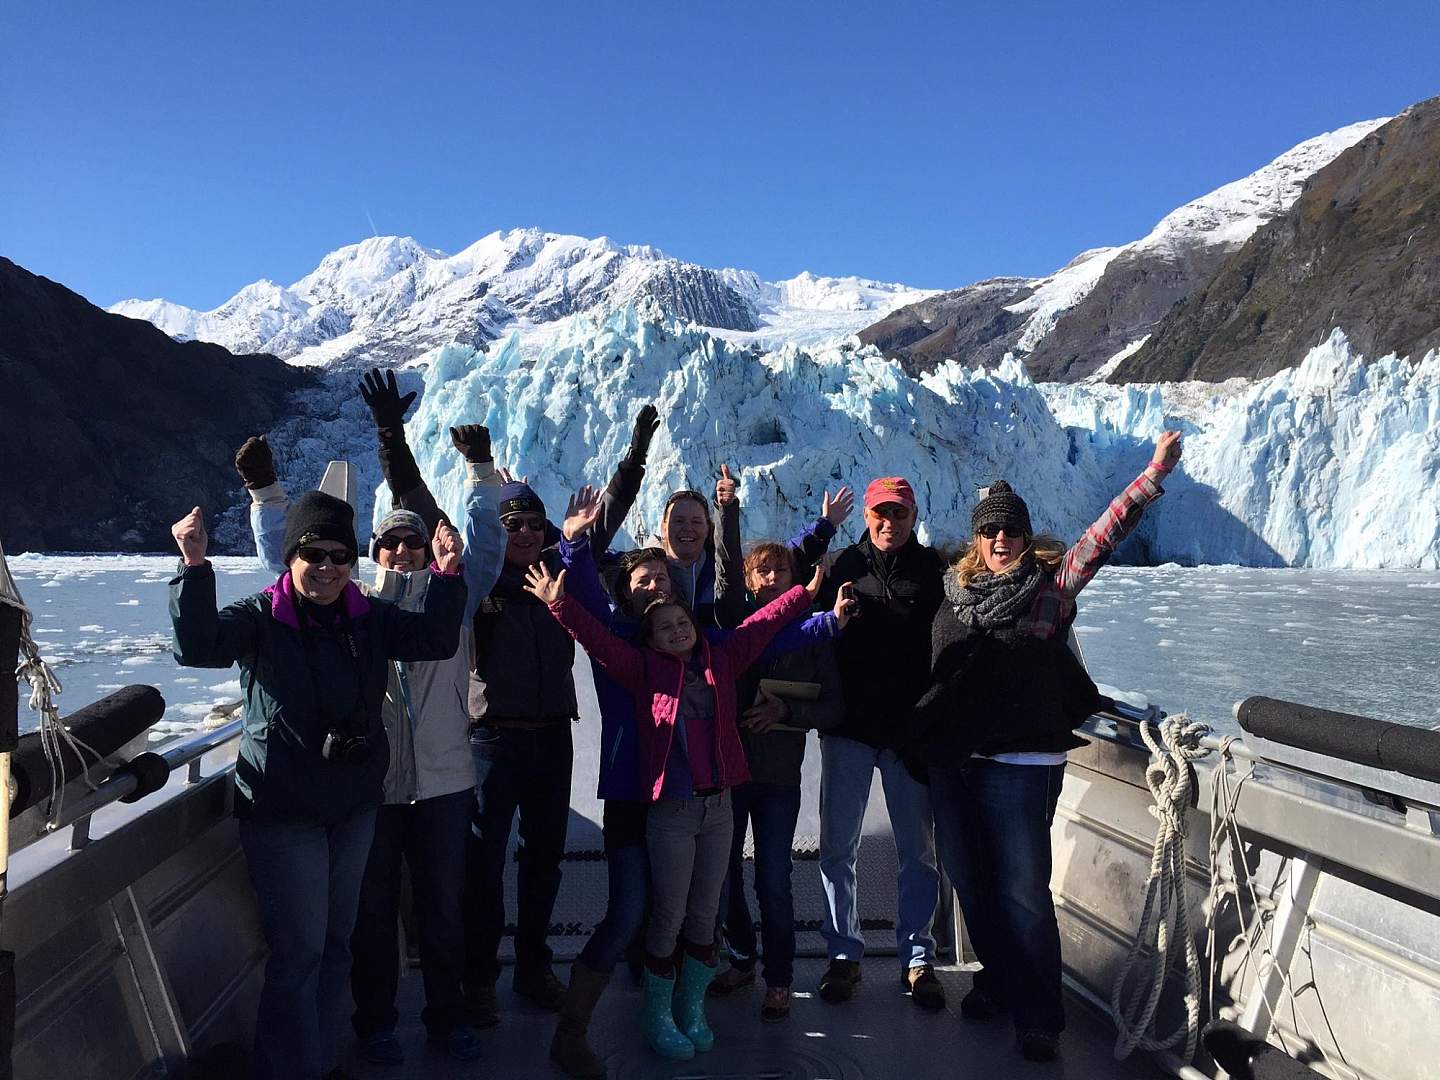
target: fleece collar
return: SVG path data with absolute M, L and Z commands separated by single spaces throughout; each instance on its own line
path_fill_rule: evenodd
M 262 593 L 270 600 L 272 617 L 277 621 L 296 630 L 300 629 L 299 610 L 292 577 L 288 571 Z M 347 617 L 352 620 L 369 612 L 370 604 L 353 580 L 348 582 L 341 596 Z

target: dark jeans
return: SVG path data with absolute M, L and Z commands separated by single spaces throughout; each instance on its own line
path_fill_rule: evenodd
M 503 879 L 509 835 L 518 810 L 519 830 L 515 948 L 517 968 L 548 966 L 553 955 L 546 942 L 561 877 L 560 863 L 564 852 L 568 823 L 572 757 L 571 726 L 567 721 L 535 728 L 475 727 L 470 738 L 477 774 L 476 805 L 466 853 L 465 936 L 465 984 L 470 987 L 493 983 L 499 975 L 498 949 L 505 927 Z
M 375 823 L 373 807 L 331 826 L 301 822 L 239 821 L 239 833 L 269 954 L 259 1005 L 252 1062 L 254 1080 L 314 1080 L 336 1064 L 336 1037 L 341 1018 L 343 992 L 351 964 L 350 941 L 356 915 L 360 885 Z
M 610 799 L 604 804 L 603 821 L 608 887 L 606 912 L 579 955 L 578 960 L 591 970 L 605 974 L 611 974 L 631 943 L 635 941 L 644 926 L 649 892 L 649 862 L 645 838 L 646 803 Z
M 753 830 L 755 855 L 754 886 L 760 914 L 764 980 L 767 986 L 788 987 L 793 983 L 793 965 L 796 948 L 791 880 L 792 866 L 791 855 L 801 801 L 801 787 L 751 781 L 732 789 L 734 829 L 728 874 L 720 903 L 721 927 L 736 967 L 746 971 L 754 967 L 757 947 L 754 925 L 744 890 L 743 851 L 747 822 Z
M 464 1022 L 463 974 L 464 932 L 461 898 L 464 883 L 465 847 L 474 801 L 473 788 L 406 804 L 385 805 L 380 808 L 360 894 L 359 912 L 351 944 L 353 955 L 351 985 L 355 1006 L 352 1022 L 359 1036 L 394 1030 L 400 1016 L 395 1006 L 400 966 L 397 931 L 402 856 L 409 867 L 426 1003 L 421 1016 L 428 1030 L 441 1035 Z
M 1037 1029 L 1058 1034 L 1065 1026 L 1061 987 L 1061 947 L 1050 885 L 1052 862 L 1050 830 L 1064 774 L 1064 766 L 1009 764 L 973 757 L 961 765 L 929 769 L 930 793 L 935 816 L 937 845 L 944 868 L 956 890 L 972 945 L 982 966 L 973 983 L 1008 1005 L 1018 1031 Z

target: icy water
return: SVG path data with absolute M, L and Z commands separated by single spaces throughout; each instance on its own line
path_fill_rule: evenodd
M 1082 596 L 1076 628 L 1096 682 L 1141 693 L 1169 712 L 1185 711 L 1219 729 L 1235 730 L 1230 710 L 1236 700 L 1257 693 L 1409 724 L 1440 728 L 1440 573 L 1432 571 L 1264 570 L 1227 567 L 1104 569 Z M 18 556 L 9 559 L 22 594 L 35 614 L 35 638 L 63 684 L 62 712 L 68 713 L 125 684 L 141 682 L 158 686 L 169 705 L 162 733 L 190 728 L 215 702 L 239 697 L 235 671 L 180 669 L 170 656 L 167 585 L 177 561 L 169 556 Z M 218 558 L 221 603 L 258 591 L 270 581 L 252 558 Z M 22 705 L 22 727 L 35 726 Z

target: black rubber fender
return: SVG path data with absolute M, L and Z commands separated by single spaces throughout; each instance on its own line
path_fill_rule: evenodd
M 127 773 L 136 776 L 138 786 L 135 791 L 119 800 L 125 803 L 133 803 L 149 794 L 159 790 L 167 783 L 170 773 L 169 765 L 161 755 L 153 752 L 144 752 L 134 758 L 116 774 Z

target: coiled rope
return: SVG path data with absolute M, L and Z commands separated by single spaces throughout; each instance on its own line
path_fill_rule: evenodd
M 1212 729 L 1183 715 L 1167 718 L 1158 726 L 1143 720 L 1138 729 L 1152 756 L 1144 777 L 1155 803 L 1149 811 L 1158 821 L 1142 914 L 1133 945 L 1115 978 L 1111 998 L 1111 1009 L 1118 1031 L 1113 1057 L 1121 1061 L 1137 1048 L 1163 1052 L 1184 1041 L 1183 1061 L 1192 1060 L 1199 1037 L 1201 977 L 1200 958 L 1189 928 L 1184 860 L 1185 818 L 1194 785 L 1190 762 L 1211 753 L 1200 742 Z M 1185 1019 L 1164 1038 L 1153 1032 L 1155 1015 L 1171 965 L 1181 960 L 1185 974 Z M 1127 994 L 1132 972 L 1136 977 Z

